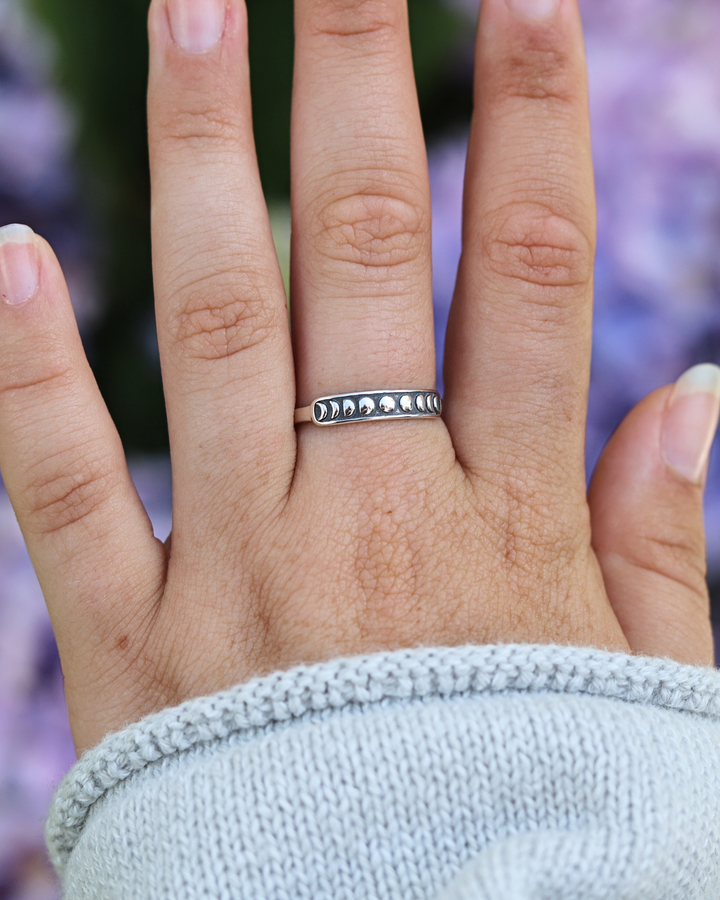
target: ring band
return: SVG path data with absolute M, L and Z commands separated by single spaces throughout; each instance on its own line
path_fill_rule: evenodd
M 318 398 L 309 406 L 295 410 L 294 419 L 295 424 L 310 422 L 321 427 L 367 421 L 377 421 L 393 419 L 426 418 L 438 418 L 442 411 L 442 399 L 439 393 L 435 391 L 403 390 L 383 390 L 336 395 Z

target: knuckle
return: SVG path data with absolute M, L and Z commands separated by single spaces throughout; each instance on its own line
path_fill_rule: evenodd
M 228 113 L 226 104 L 216 105 L 209 103 L 206 95 L 199 95 L 193 103 L 193 94 L 189 90 L 184 97 L 184 108 L 169 108 L 167 117 L 159 122 L 159 132 L 166 146 L 182 148 L 200 146 L 234 147 L 241 141 L 241 134 L 238 124 Z
M 365 194 L 359 193 L 332 200 L 321 208 L 317 215 L 317 232 L 315 244 L 319 253 L 326 258 L 337 262 L 355 264 L 368 272 L 377 269 L 385 270 L 413 263 L 429 248 L 429 214 L 420 201 L 403 199 L 383 194 Z
M 588 284 L 592 276 L 594 256 L 593 242 L 569 215 L 544 205 L 514 203 L 502 207 L 492 214 L 485 216 L 482 247 L 485 264 L 492 274 L 504 281 L 517 282 L 542 288 L 578 288 Z
M 0 382 L 0 396 L 6 400 L 16 400 L 20 396 L 30 397 L 30 402 L 37 402 L 34 396 L 37 392 L 48 395 L 56 390 L 62 391 L 67 389 L 74 382 L 76 374 L 70 363 L 59 360 L 52 366 L 46 358 L 43 370 L 31 376 L 15 377 Z
M 538 579 L 551 582 L 555 579 L 562 579 L 561 573 L 571 568 L 589 544 L 589 526 L 584 526 L 572 515 L 568 514 L 562 503 L 545 488 L 533 485 L 531 480 L 518 478 L 508 473 L 499 485 L 495 486 L 494 501 L 486 510 L 485 517 L 494 534 L 499 557 L 510 577 L 525 583 L 529 581 L 534 585 Z
M 44 460 L 36 469 L 36 476 L 29 481 L 24 493 L 25 518 L 34 534 L 48 536 L 86 520 L 108 500 L 114 490 L 116 479 L 104 460 L 87 455 L 66 465 L 63 454 Z
M 186 359 L 213 360 L 228 358 L 261 343 L 273 332 L 278 324 L 278 311 L 268 298 L 270 291 L 265 289 L 255 276 L 235 272 L 231 280 L 223 281 L 213 274 L 201 276 L 178 291 L 176 298 L 178 312 L 175 319 L 174 340 Z M 278 288 L 273 284 L 272 293 Z
M 315 3 L 317 20 L 314 32 L 321 36 L 344 39 L 360 39 L 368 37 L 377 38 L 393 30 L 398 23 L 398 4 L 384 0 L 328 0 Z
M 633 567 L 653 572 L 685 587 L 704 601 L 707 599 L 708 591 L 706 578 L 707 572 L 704 534 L 696 529 L 684 528 L 677 524 L 668 524 L 662 532 L 655 531 L 647 535 L 640 534 L 625 550 L 625 557 Z
M 492 95 L 495 103 L 502 103 L 507 100 L 535 101 L 556 106 L 572 102 L 578 97 L 578 78 L 572 76 L 572 67 L 567 53 L 560 49 L 550 38 L 536 35 L 527 43 L 509 55 L 495 70 L 493 90 Z

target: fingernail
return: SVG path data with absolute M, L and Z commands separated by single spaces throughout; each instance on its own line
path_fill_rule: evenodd
M 34 241 L 34 232 L 26 225 L 12 224 L 0 228 L 0 299 L 8 305 L 17 306 L 29 300 L 37 291 L 39 280 L 39 266 Z
M 219 42 L 225 30 L 227 7 L 227 0 L 168 0 L 167 5 L 171 32 L 175 43 L 182 49 L 195 54 L 207 52 Z
M 547 20 L 554 16 L 558 9 L 560 4 L 560 0 L 506 0 L 507 6 L 514 15 L 525 20 L 540 22 Z
M 662 426 L 661 447 L 665 461 L 673 470 L 692 483 L 701 484 L 703 479 L 720 414 L 720 367 L 712 364 L 703 364 L 691 368 L 679 378 L 669 399 Z

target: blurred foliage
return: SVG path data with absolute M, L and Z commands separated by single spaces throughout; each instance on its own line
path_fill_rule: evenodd
M 149 452 L 167 448 L 167 434 L 159 366 L 153 352 L 152 290 L 149 217 L 149 181 L 146 140 L 145 101 L 147 71 L 146 0 L 29 0 L 30 6 L 55 37 L 58 49 L 56 70 L 59 83 L 76 107 L 80 122 L 79 154 L 83 164 L 87 201 L 105 226 L 100 278 L 106 312 L 87 348 L 99 383 L 128 452 Z M 292 0 L 248 0 L 254 122 L 260 169 L 266 196 L 271 203 L 288 202 L 290 111 L 293 56 Z M 440 0 L 408 0 L 417 84 L 425 127 L 429 135 L 466 117 L 471 106 L 465 77 L 458 77 L 456 49 L 468 25 Z

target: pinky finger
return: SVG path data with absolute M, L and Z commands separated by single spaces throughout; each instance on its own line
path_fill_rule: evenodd
M 717 426 L 720 407 L 720 368 L 702 364 L 687 371 L 674 386 L 662 388 L 645 398 L 628 415 L 609 442 L 597 466 L 589 492 L 593 542 L 611 604 L 634 652 L 657 656 L 667 656 L 686 663 L 713 665 L 713 643 L 709 612 L 702 499 L 709 454 Z
M 122 630 L 128 635 L 150 600 L 161 592 L 165 563 L 163 546 L 153 538 L 152 528 L 129 475 L 121 443 L 85 357 L 62 271 L 49 245 L 25 226 L 11 225 L 0 230 L 0 468 L 44 593 L 57 637 L 70 698 L 73 682 L 79 679 L 100 684 L 113 656 L 96 652 Z

